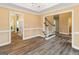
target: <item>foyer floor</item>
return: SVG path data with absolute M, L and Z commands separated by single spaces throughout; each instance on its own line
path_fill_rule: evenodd
M 79 51 L 72 48 L 71 46 L 72 45 L 65 42 L 63 42 L 61 38 L 57 37 L 51 38 L 50 40 L 46 40 L 41 37 L 38 37 L 26 40 L 22 40 L 21 36 L 20 38 L 16 33 L 13 33 L 12 38 L 12 43 L 9 45 L 2 47 L 0 47 L 0 54 L 3 55 L 79 55 Z

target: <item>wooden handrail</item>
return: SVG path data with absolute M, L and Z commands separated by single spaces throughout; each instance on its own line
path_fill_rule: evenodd
M 53 25 L 46 17 L 45 19 L 50 25 L 54 26 L 56 25 Z

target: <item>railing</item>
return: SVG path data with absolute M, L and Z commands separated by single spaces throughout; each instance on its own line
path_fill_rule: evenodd
M 56 25 L 54 25 L 46 18 L 45 17 L 45 21 L 49 23 L 50 25 L 54 26 Z
M 55 34 L 55 25 L 52 23 L 46 18 L 45 19 L 45 23 L 44 21 L 45 27 L 45 31 L 43 31 L 43 32 L 45 36 L 45 38 L 49 37 Z M 50 31 L 50 29 L 51 29 L 51 30 Z

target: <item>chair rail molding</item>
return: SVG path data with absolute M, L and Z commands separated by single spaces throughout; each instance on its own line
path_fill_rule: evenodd
M 9 30 L 0 30 L 0 32 L 9 32 Z

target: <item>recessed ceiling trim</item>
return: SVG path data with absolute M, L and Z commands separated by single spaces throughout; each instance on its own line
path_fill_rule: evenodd
M 42 11 L 39 11 L 40 10 L 38 8 L 35 10 L 38 10 L 38 11 L 36 11 L 31 9 L 22 7 L 23 6 L 18 6 L 12 3 L 0 3 L 0 7 L 3 7 L 11 9 L 20 11 L 30 13 L 38 15 L 44 14 L 52 12 L 56 12 L 56 10 L 60 10 L 64 8 L 69 8 L 74 6 L 79 5 L 78 3 L 60 3 L 56 5 L 52 6 L 51 7 L 46 9 L 42 9 Z M 42 8 L 45 6 L 41 7 Z M 39 5 L 37 6 L 39 7 Z M 26 4 L 27 4 L 27 3 L 26 2 Z M 50 3 L 49 2 L 49 4 L 50 4 Z M 45 4 L 44 3 L 44 5 L 45 5 Z
M 33 11 L 40 12 L 47 9 L 56 5 L 60 3 L 13 3 L 14 5 L 28 9 Z
M 26 9 L 16 6 L 11 3 L 0 3 L 0 7 L 2 8 L 6 8 L 11 9 L 17 11 L 17 10 L 22 12 L 25 13 L 23 12 L 30 13 L 34 14 L 39 15 L 38 12 L 33 11 L 28 9 Z

